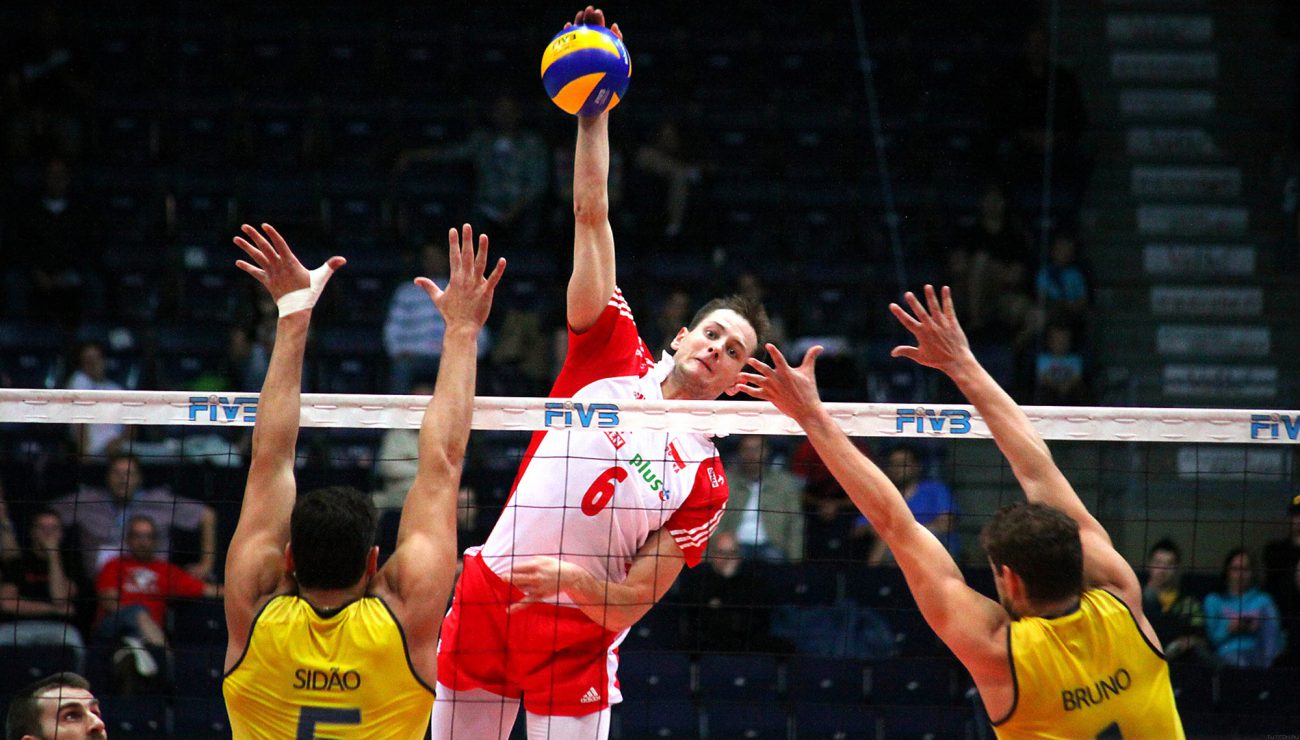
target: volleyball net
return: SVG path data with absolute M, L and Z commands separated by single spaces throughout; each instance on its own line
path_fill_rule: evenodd
M 762 726 L 811 729 L 822 723 L 878 722 L 896 729 L 915 725 L 962 734 L 981 725 L 968 677 L 924 623 L 893 561 L 808 447 L 797 425 L 764 401 L 626 401 L 483 397 L 477 398 L 458 514 L 459 548 L 481 544 L 505 504 L 533 431 L 716 434 L 730 486 L 729 508 L 738 520 L 715 534 L 709 555 L 633 628 L 620 649 L 624 706 L 616 712 L 615 736 L 743 736 Z M 44 620 L 65 625 L 62 632 L 0 631 L 1 697 L 54 670 L 78 668 L 88 673 L 107 703 L 128 707 L 144 735 L 220 736 L 225 718 L 220 687 L 226 638 L 220 600 L 193 596 L 169 599 L 165 615 L 166 648 L 149 651 L 157 670 L 142 677 L 137 652 L 102 625 L 114 605 L 96 597 L 96 573 L 129 550 L 129 525 L 113 487 L 154 492 L 149 511 L 159 531 L 157 556 L 218 584 L 227 546 L 238 518 L 259 394 L 0 389 L 0 477 L 13 534 L 3 573 L 7 586 L 1 625 Z M 1064 472 L 1140 574 L 1152 545 L 1167 538 L 1179 547 L 1185 592 L 1198 598 L 1219 589 L 1224 556 L 1239 546 L 1251 551 L 1260 583 L 1286 580 L 1260 564 L 1265 542 L 1286 536 L 1300 410 L 1025 407 Z M 977 412 L 968 405 L 830 404 L 831 416 L 896 480 L 917 485 L 928 501 L 917 512 L 946 542 L 974 588 L 995 595 L 977 534 L 994 511 L 1024 498 Z M 414 473 L 414 438 L 426 407 L 426 397 L 303 394 L 297 475 L 300 489 L 344 483 L 372 493 L 379 508 L 381 558 L 392 552 L 402 494 Z M 50 587 L 41 577 L 42 518 L 54 513 L 65 530 L 58 549 L 75 593 L 67 613 L 19 606 Z M 116 481 L 107 455 L 73 453 L 73 440 L 116 429 L 138 464 L 129 482 Z

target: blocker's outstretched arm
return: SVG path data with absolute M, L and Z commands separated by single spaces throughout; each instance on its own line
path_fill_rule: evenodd
M 610 161 L 608 126 L 609 113 L 605 112 L 595 117 L 580 117 L 575 152 L 573 193 L 575 226 L 573 268 L 567 291 L 567 321 L 574 331 L 581 333 L 594 325 L 608 303 L 616 287 L 615 250 L 614 238 L 609 218 L 608 180 Z M 605 18 L 602 11 L 589 6 L 575 16 L 574 24 L 605 26 Z M 610 29 L 621 38 L 621 32 L 616 24 Z
M 298 260 L 283 237 L 268 224 L 262 224 L 263 233 L 248 225 L 241 227 L 247 238 L 235 237 L 234 241 L 253 262 L 241 260 L 235 264 L 263 284 L 276 302 L 279 313 L 274 346 L 259 402 L 252 443 L 252 458 L 239 520 L 227 554 L 225 605 L 228 633 L 227 667 L 241 655 L 254 615 L 265 598 L 288 587 L 284 566 L 284 551 L 289 539 L 289 522 L 296 495 L 294 464 L 301 409 L 301 379 L 308 329 L 314 304 L 333 272 L 347 262 L 337 255 L 310 272 Z

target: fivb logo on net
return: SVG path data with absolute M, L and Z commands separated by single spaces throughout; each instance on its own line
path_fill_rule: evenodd
M 194 422 L 202 419 L 207 421 L 232 423 L 237 422 L 254 423 L 256 419 L 258 396 L 248 396 L 229 397 L 223 396 L 191 396 L 189 399 L 188 420 Z
M 560 429 L 576 427 L 586 429 L 593 428 L 604 429 L 618 426 L 620 422 L 618 405 L 611 403 L 584 403 L 572 401 L 558 401 L 545 403 L 543 425 L 549 428 Z
M 971 432 L 971 412 L 960 409 L 949 409 L 938 411 L 922 408 L 899 408 L 896 413 L 896 432 L 914 431 L 923 434 L 940 434 L 963 435 Z
M 1252 414 L 1250 418 L 1250 439 L 1255 440 L 1276 440 L 1284 437 L 1289 440 L 1296 441 L 1300 435 L 1300 417 L 1276 412 L 1265 414 Z

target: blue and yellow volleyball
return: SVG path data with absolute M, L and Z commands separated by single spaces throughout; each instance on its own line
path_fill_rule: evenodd
M 600 26 L 577 25 L 567 28 L 555 36 L 546 48 L 541 65 L 541 77 L 548 95 L 557 106 L 569 113 L 580 116 L 595 116 L 616 106 L 624 96 L 630 80 L 631 59 L 623 43 L 612 31 Z

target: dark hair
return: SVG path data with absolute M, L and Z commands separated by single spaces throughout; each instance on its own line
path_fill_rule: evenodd
M 1083 591 L 1083 556 L 1078 524 L 1061 510 L 1039 503 L 1018 503 L 999 510 L 979 535 L 981 543 L 994 567 L 1007 566 L 1025 582 L 1028 596 L 1033 601 L 1049 602 L 1076 596 Z
M 756 333 L 756 345 L 751 353 L 752 356 L 760 356 L 770 330 L 770 322 L 766 311 L 762 304 L 752 299 L 736 294 L 728 296 L 712 299 L 701 307 L 692 318 L 687 328 L 692 331 L 706 318 L 715 311 L 727 309 L 735 312 L 748 322 Z
M 116 462 L 124 459 L 132 461 L 138 467 L 142 464 L 139 457 L 129 452 L 119 450 L 109 454 L 107 458 L 107 466 L 111 468 Z
M 1232 560 L 1241 555 L 1246 555 L 1249 563 L 1249 570 L 1253 583 L 1255 565 L 1254 558 L 1249 549 L 1245 547 L 1237 547 L 1228 552 L 1223 561 L 1221 571 L 1221 575 L 1224 580 L 1225 589 L 1227 584 L 1227 574 Z
M 327 589 L 347 588 L 357 583 L 365 573 L 367 555 L 376 541 L 377 513 L 369 496 L 350 486 L 331 486 L 311 491 L 298 497 L 291 515 L 290 539 L 297 582 L 301 587 Z
M 157 534 L 158 530 L 157 522 L 150 516 L 142 514 L 136 514 L 129 517 L 126 528 L 129 532 L 131 525 L 137 522 L 144 522 L 149 524 L 155 535 Z
M 1176 563 L 1181 563 L 1181 550 L 1171 538 L 1165 537 L 1153 544 L 1148 553 L 1148 557 L 1159 551 L 1165 551 L 1171 553 L 1174 557 Z
M 41 713 L 39 695 L 51 688 L 70 688 L 90 690 L 90 683 L 80 675 L 70 672 L 60 672 L 43 678 L 28 685 L 15 694 L 8 709 L 5 724 L 5 740 L 20 740 L 25 735 L 41 736 L 42 730 L 40 723 Z

